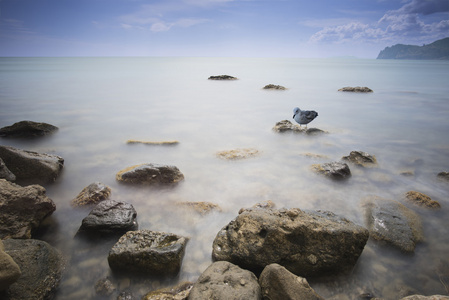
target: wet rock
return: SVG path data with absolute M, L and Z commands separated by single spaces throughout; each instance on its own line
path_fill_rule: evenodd
M 286 88 L 285 87 L 280 85 L 269 84 L 265 86 L 264 85 L 263 89 L 276 90 L 286 90 Z
M 183 300 L 187 299 L 193 286 L 193 283 L 189 282 L 183 282 L 174 287 L 165 288 L 150 292 L 143 297 L 142 300 Z
M 287 120 L 283 120 L 281 121 L 276 123 L 274 127 L 273 128 L 274 131 L 283 133 L 281 132 L 291 131 L 301 133 L 305 132 L 305 129 L 302 128 L 298 125 L 293 124 L 291 121 Z
M 265 267 L 259 278 L 263 298 L 273 300 L 295 299 L 308 300 L 325 300 L 315 292 L 310 286 L 305 278 L 299 277 L 290 272 L 285 268 L 278 264 L 271 264 Z
M 237 149 L 222 151 L 218 152 L 217 155 L 220 158 L 230 160 L 237 160 L 255 157 L 259 154 L 259 150 L 252 148 L 240 148 L 242 149 Z
M 105 200 L 109 198 L 111 194 L 111 189 L 107 186 L 100 182 L 96 182 L 91 184 L 86 187 L 80 192 L 76 198 L 71 201 L 71 206 L 80 206 L 93 205 Z
M 153 185 L 172 185 L 177 183 L 183 180 L 184 176 L 176 166 L 162 165 L 149 163 L 151 164 L 144 164 L 132 166 L 122 170 L 117 173 L 116 179 L 121 182 L 134 184 Z
M 0 129 L 0 137 L 29 137 L 42 136 L 47 135 L 53 133 L 59 129 L 57 127 L 50 124 L 38 122 L 28 121 L 22 121 L 12 124 L 14 125 L 4 127 Z
M 328 163 L 318 164 L 312 165 L 312 170 L 318 173 L 335 180 L 343 180 L 347 179 L 351 177 L 351 172 L 348 165 L 346 163 L 340 162 L 332 162 Z
M 212 80 L 237 80 L 237 78 L 229 75 L 217 75 L 215 76 L 211 76 L 207 79 Z
M 2 159 L 0 157 L 0 179 L 5 179 L 9 181 L 14 181 L 16 180 L 16 176 L 8 169 Z
M 56 207 L 53 201 L 46 196 L 46 190 L 42 186 L 34 185 L 23 187 L 8 181 L 4 179 L 0 179 L 0 239 L 13 238 L 19 238 L 26 239 L 30 238 L 34 230 L 38 228 L 41 222 L 55 211 Z
M 89 215 L 82 220 L 82 224 L 78 230 L 77 235 L 90 236 L 98 237 L 99 236 L 104 237 L 122 235 L 128 231 L 137 230 L 138 226 L 136 219 L 137 213 L 133 206 L 130 204 L 122 201 L 106 200 L 99 203 L 89 214 Z
M 0 156 L 10 171 L 15 175 L 17 180 L 23 180 L 32 183 L 43 183 L 54 182 L 61 172 L 63 167 L 64 160 L 62 157 L 54 155 L 18 149 L 7 146 L 0 146 Z
M 213 203 L 207 202 L 180 202 L 176 205 L 187 207 L 194 210 L 202 215 L 204 215 L 213 211 L 216 211 L 221 212 L 222 210 L 219 205 Z
M 179 142 L 175 140 L 169 141 L 149 141 L 133 140 L 129 140 L 128 139 L 127 144 L 137 144 L 154 145 L 162 145 L 171 146 L 179 144 Z
M 449 296 L 439 295 L 426 296 L 420 295 L 412 295 L 401 299 L 399 300 L 449 300 Z
M 244 209 L 237 217 L 219 231 L 213 243 L 213 249 L 212 256 L 215 261 L 228 261 L 259 274 L 269 264 L 278 263 L 297 275 L 306 277 L 327 275 L 351 270 L 362 252 L 368 238 L 368 230 L 330 212 L 317 211 L 313 212 L 306 212 L 296 208 L 278 210 L 266 208 L 262 209 Z
M 356 86 L 358 87 L 344 87 L 338 90 L 339 91 L 348 92 L 365 93 L 369 93 L 373 92 L 373 90 L 367 87 L 362 87 Z
M 134 297 L 132 293 L 128 291 L 123 291 L 125 292 L 121 292 L 117 297 L 117 300 L 136 300 L 138 299 Z
M 17 281 L 20 276 L 21 276 L 21 272 L 20 268 L 14 260 L 13 260 L 11 256 L 4 252 L 4 246 L 2 240 L 0 240 L 0 291 L 3 291 L 9 288 L 10 285 Z
M 351 151 L 349 156 L 346 156 L 342 157 L 342 159 L 350 162 L 363 167 L 371 167 L 377 165 L 377 161 L 375 157 L 375 156 L 369 154 L 369 153 L 361 151 Z
M 444 180 L 449 181 L 449 172 L 441 172 L 437 174 L 437 177 L 440 179 Z
M 13 239 L 3 240 L 5 251 L 10 255 L 19 266 L 22 272 L 21 277 L 9 287 L 2 299 L 8 300 L 17 299 L 53 299 L 60 283 L 66 264 L 60 252 L 44 241 L 30 239 L 24 240 Z
M 439 202 L 431 199 L 430 197 L 420 192 L 414 191 L 410 191 L 406 193 L 405 197 L 407 201 L 416 205 L 427 208 L 434 209 L 438 209 L 441 207 Z
M 191 290 L 188 299 L 191 300 L 228 299 L 243 299 L 247 300 L 254 299 L 262 299 L 260 287 L 258 283 L 257 278 L 252 272 L 243 269 L 231 263 L 224 261 L 220 261 L 212 264 L 203 272 Z
M 137 231 L 130 231 L 123 235 L 110 251 L 108 257 L 109 266 L 114 271 L 133 272 L 159 275 L 174 276 L 178 274 L 180 269 L 186 246 L 188 239 L 184 237 L 170 233 L 158 232 L 147 230 L 141 230 Z
M 395 247 L 404 252 L 413 252 L 417 243 L 423 240 L 423 234 L 421 221 L 418 215 L 397 201 L 385 199 L 374 196 L 363 199 L 362 205 L 365 210 L 365 218 L 367 226 L 370 232 L 370 237 L 378 241 L 382 241 Z
M 99 280 L 98 280 L 95 285 L 95 290 L 98 295 L 105 296 L 109 296 L 113 294 L 116 290 L 117 289 L 114 284 L 113 284 L 109 278 L 103 278 Z

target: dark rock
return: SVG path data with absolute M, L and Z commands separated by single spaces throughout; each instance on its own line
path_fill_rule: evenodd
M 404 252 L 413 252 L 417 243 L 423 240 L 423 232 L 420 218 L 417 214 L 400 203 L 396 201 L 373 196 L 363 200 L 362 205 L 365 209 L 365 217 L 367 226 L 370 232 L 370 237 L 376 240 L 385 242 L 399 249 Z
M 3 241 L 5 247 L 5 251 L 10 255 L 19 266 L 22 271 L 22 276 L 14 283 L 8 289 L 2 299 L 9 300 L 13 300 L 31 299 L 35 300 L 44 299 L 53 299 L 61 280 L 65 267 L 66 262 L 59 251 L 43 241 L 29 239 L 25 240 L 9 239 Z
M 159 275 L 174 276 L 178 274 L 181 266 L 182 261 L 185 251 L 185 247 L 188 239 L 184 237 L 170 233 L 158 232 L 147 230 L 140 230 L 138 231 L 130 231 L 123 235 L 119 240 L 112 248 L 109 253 L 108 260 L 110 268 L 114 271 L 145 273 L 152 275 Z
M 229 299 L 239 299 L 243 300 L 258 299 L 262 299 L 260 287 L 258 283 L 257 278 L 252 272 L 243 269 L 231 263 L 223 261 L 212 263 L 204 272 L 203 272 L 191 290 L 188 299 L 191 300 Z
M 126 168 L 120 171 L 116 175 L 116 179 L 121 182 L 128 183 L 136 184 L 153 185 L 170 185 L 175 184 L 183 180 L 184 176 L 176 166 L 163 165 L 157 164 L 143 164 Z
M 20 268 L 10 255 L 4 252 L 4 246 L 2 240 L 0 240 L 0 292 L 8 289 L 10 285 L 17 281 L 20 276 L 21 276 L 21 272 Z
M 16 180 L 16 176 L 8 169 L 2 159 L 0 157 L 0 179 L 5 179 L 9 181 L 14 181 Z
M 218 75 L 216 76 L 211 76 L 207 79 L 212 80 L 237 80 L 237 78 L 229 75 Z
M 351 151 L 349 156 L 346 156 L 342 157 L 342 159 L 363 167 L 369 167 L 377 165 L 377 161 L 375 157 L 375 156 L 369 154 L 369 153 L 361 151 Z
M 286 88 L 285 87 L 280 85 L 269 84 L 263 87 L 265 88 L 262 89 L 277 90 L 286 90 Z
M 277 264 L 271 264 L 265 267 L 259 278 L 263 298 L 273 300 L 297 299 L 306 300 L 325 300 L 315 292 L 310 286 L 305 278 L 299 277 L 290 272 L 285 268 Z
M 212 256 L 215 261 L 228 261 L 259 274 L 269 264 L 278 263 L 297 275 L 306 277 L 311 276 L 322 276 L 351 270 L 362 252 L 368 238 L 368 230 L 330 212 L 306 212 L 296 208 L 275 210 L 266 208 L 260 209 L 244 209 L 240 215 L 220 230 L 213 243 L 213 249 Z
M 59 175 L 63 167 L 64 160 L 62 157 L 54 155 L 18 149 L 6 146 L 0 146 L 0 156 L 10 171 L 15 175 L 17 180 L 29 181 L 31 183 L 43 183 L 54 182 Z
M 25 239 L 30 238 L 34 230 L 38 228 L 41 222 L 55 211 L 56 207 L 53 201 L 46 196 L 46 190 L 42 186 L 34 185 L 23 187 L 0 178 L 0 239 L 13 238 L 21 238 Z
M 99 236 L 104 237 L 111 236 L 122 235 L 128 231 L 137 230 L 138 226 L 136 219 L 137 213 L 133 206 L 125 202 L 112 200 L 106 200 L 99 203 L 89 214 L 89 215 L 82 220 L 82 224 L 78 230 L 77 235 L 92 236 Z
M 438 209 L 441 207 L 439 202 L 431 199 L 430 197 L 422 193 L 415 191 L 408 191 L 405 196 L 406 200 L 416 205 L 423 207 L 434 209 Z
M 332 162 L 328 163 L 318 164 L 312 165 L 312 169 L 316 172 L 332 179 L 338 180 L 342 180 L 347 179 L 351 177 L 351 172 L 348 165 L 346 163 L 338 162 Z
M 374 91 L 367 87 L 362 87 L 356 86 L 358 87 L 344 87 L 338 90 L 339 91 L 348 92 L 365 93 L 370 93 Z
M 29 137 L 42 136 L 50 134 L 58 130 L 57 127 L 50 124 L 30 121 L 22 121 L 12 124 L 14 125 L 4 127 L 0 129 L 0 136 L 5 137 Z
M 115 285 L 113 284 L 109 278 L 103 278 L 99 280 L 98 280 L 95 285 L 95 290 L 98 295 L 105 296 L 109 296 L 113 294 L 117 289 Z
M 111 194 L 111 189 L 107 186 L 99 182 L 95 182 L 86 187 L 80 192 L 76 198 L 71 201 L 71 206 L 78 206 L 93 205 L 105 200 L 109 198 Z
M 440 179 L 449 181 L 449 172 L 441 172 L 437 174 L 437 177 Z
M 187 299 L 193 286 L 193 283 L 189 282 L 183 282 L 174 287 L 165 288 L 150 292 L 143 297 L 142 300 L 183 300 Z

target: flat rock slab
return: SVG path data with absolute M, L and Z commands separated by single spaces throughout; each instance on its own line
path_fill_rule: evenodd
M 147 230 L 139 230 L 137 231 L 130 231 L 123 235 L 110 251 L 108 257 L 109 266 L 113 271 L 124 272 L 131 272 L 144 273 L 154 275 L 174 276 L 178 274 L 181 266 L 188 238 L 177 235 L 172 233 L 158 232 Z
M 351 172 L 349 167 L 346 163 L 340 162 L 328 162 L 330 163 L 316 164 L 315 164 L 311 166 L 312 170 L 319 174 L 320 174 L 335 180 L 345 180 L 350 178 L 351 176 Z
M 56 207 L 53 201 L 46 196 L 46 190 L 42 186 L 34 185 L 23 187 L 0 178 L 0 239 L 13 238 L 20 238 L 27 239 L 31 238 L 32 232 L 39 227 L 41 222 L 55 211 Z
M 47 135 L 53 133 L 58 130 L 58 127 L 50 124 L 38 122 L 30 121 L 22 121 L 12 124 L 14 125 L 4 127 L 0 129 L 0 137 L 31 137 L 42 136 Z
M 184 176 L 176 166 L 163 165 L 159 164 L 144 164 L 132 166 L 124 169 L 120 171 L 116 174 L 116 179 L 121 182 L 133 184 L 152 185 L 172 185 L 177 183 L 183 180 Z
M 54 182 L 60 174 L 62 170 L 64 161 L 62 157 L 55 155 L 24 150 L 14 148 L 7 146 L 0 146 L 0 156 L 10 171 L 16 176 L 16 180 L 23 180 L 32 183 L 43 183 Z
M 306 212 L 296 208 L 279 210 L 273 209 L 255 208 L 242 210 L 238 217 L 221 229 L 214 240 L 212 256 L 215 261 L 228 261 L 259 274 L 268 265 L 274 263 L 280 264 L 295 274 L 305 277 L 312 276 L 332 275 L 336 273 L 347 271 L 352 269 L 363 250 L 369 235 L 368 230 L 330 212 Z
M 252 148 L 239 148 L 237 149 L 221 151 L 217 153 L 217 157 L 228 160 L 238 160 L 250 158 L 257 156 L 260 153 L 259 150 Z
M 204 272 L 203 272 L 191 290 L 188 299 L 197 300 L 224 299 L 260 300 L 262 299 L 260 286 L 259 286 L 257 278 L 252 272 L 243 269 L 231 263 L 223 261 L 212 263 Z
M 111 189 L 107 186 L 102 183 L 98 182 L 94 182 L 86 187 L 80 192 L 76 198 L 71 201 L 71 206 L 79 206 L 94 205 L 109 198 L 111 194 Z
M 366 224 L 370 232 L 370 237 L 376 240 L 385 242 L 404 252 L 414 252 L 415 244 L 423 240 L 423 231 L 420 218 L 417 214 L 397 201 L 385 199 L 375 196 L 363 199 L 362 205 L 365 209 L 365 216 Z
M 351 151 L 349 155 L 347 156 L 342 157 L 342 160 L 348 161 L 356 165 L 364 167 L 372 167 L 377 165 L 377 161 L 376 157 L 366 152 L 362 151 Z

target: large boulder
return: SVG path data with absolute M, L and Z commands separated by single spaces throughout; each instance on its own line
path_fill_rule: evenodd
M 349 167 L 346 163 L 340 162 L 328 162 L 330 163 L 316 164 L 315 164 L 311 166 L 312 170 L 319 174 L 323 175 L 329 178 L 336 180 L 345 180 L 351 177 L 351 172 Z
M 221 229 L 214 240 L 212 256 L 215 261 L 228 261 L 259 274 L 268 264 L 277 263 L 283 266 L 293 273 L 304 277 L 330 275 L 352 269 L 363 250 L 369 236 L 368 230 L 330 212 L 315 211 L 306 212 L 296 208 L 288 209 L 268 209 L 254 208 L 241 211 L 238 217 Z
M 41 222 L 55 211 L 56 207 L 53 201 L 46 196 L 46 190 L 42 186 L 34 185 L 23 187 L 19 186 L 4 179 L 0 179 L 0 239 L 13 238 L 19 238 L 26 239 L 30 238 L 34 230 L 38 228 Z
M 231 263 L 223 261 L 212 263 L 204 272 L 203 272 L 191 290 L 188 299 L 191 300 L 227 299 L 255 300 L 262 299 L 261 290 L 256 277 L 252 272 L 243 269 Z
M 24 150 L 14 148 L 7 146 L 0 146 L 0 156 L 10 171 L 15 175 L 17 180 L 23 180 L 28 182 L 26 183 L 43 183 L 54 182 L 59 175 L 63 168 L 64 160 L 62 157 L 55 155 Z
M 52 299 L 60 283 L 65 267 L 66 263 L 59 251 L 43 241 L 30 239 L 26 240 L 9 239 L 3 241 L 6 253 L 10 255 L 19 266 L 22 272 L 21 277 L 14 283 L 10 287 L 3 295 L 0 294 L 1 299 L 9 300 L 36 299 L 34 300 L 47 299 Z
M 362 151 L 351 151 L 349 155 L 347 156 L 342 157 L 342 159 L 350 162 L 356 165 L 364 167 L 370 167 L 375 166 L 377 165 L 377 161 L 375 157 L 375 156 L 369 154 L 369 153 Z
M 50 134 L 58 130 L 58 127 L 45 123 L 30 121 L 21 121 L 13 124 L 13 125 L 0 128 L 0 137 L 30 137 L 41 136 L 45 135 Z
M 21 276 L 21 272 L 20 268 L 10 255 L 4 252 L 4 246 L 2 240 L 0 240 L 0 291 L 3 291 L 9 288 L 10 285 L 17 281 L 20 276 Z
M 1 158 L 0 159 L 0 179 L 5 179 L 9 181 L 14 181 L 16 180 L 16 176 L 9 170 Z
M 94 182 L 86 187 L 80 192 L 76 198 L 71 201 L 71 205 L 77 207 L 75 206 L 80 206 L 93 205 L 98 203 L 109 198 L 111 194 L 111 189 L 107 186 L 99 182 Z
M 106 200 L 101 202 L 90 212 L 88 216 L 83 219 L 80 227 L 76 235 L 103 237 L 122 235 L 128 231 L 136 230 L 139 227 L 136 220 L 137 212 L 131 204 L 121 201 L 110 200 Z
M 285 268 L 277 264 L 272 264 L 265 267 L 259 278 L 259 282 L 262 292 L 263 299 L 278 300 L 298 299 L 305 300 L 325 300 L 315 292 L 310 286 L 305 278 L 299 277 L 290 272 Z
M 140 230 L 136 231 L 130 231 L 123 235 L 110 251 L 108 257 L 108 262 L 110 267 L 113 271 L 126 272 L 131 272 L 144 273 L 152 275 L 174 276 L 178 274 L 182 263 L 188 238 L 177 235 L 172 233 L 158 232 L 147 230 Z
M 151 164 L 144 164 L 132 166 L 124 169 L 120 171 L 116 174 L 116 179 L 121 182 L 128 183 L 136 184 L 153 185 L 172 185 L 177 183 L 183 180 L 184 176 L 176 166 L 163 165 L 159 164 Z
M 375 196 L 374 196 L 363 199 L 362 205 L 365 209 L 365 214 L 366 224 L 370 232 L 370 237 L 375 240 L 382 241 L 395 247 L 404 252 L 413 252 L 417 243 L 423 240 L 423 231 L 420 218 L 417 214 L 397 201 L 382 198 Z

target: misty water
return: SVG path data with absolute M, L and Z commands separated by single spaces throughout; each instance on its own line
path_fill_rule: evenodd
M 63 174 L 53 183 L 44 186 L 57 208 L 37 237 L 59 249 L 70 263 L 56 299 L 96 299 L 94 285 L 97 280 L 111 275 L 120 290 L 130 289 L 137 298 L 152 290 L 186 280 L 193 281 L 211 264 L 212 241 L 219 230 L 238 215 L 239 209 L 269 200 L 282 207 L 330 211 L 365 226 L 361 199 L 371 195 L 397 200 L 416 211 L 422 219 L 426 241 L 417 245 L 414 254 L 406 255 L 395 249 L 369 240 L 352 274 L 324 280 L 310 280 L 312 287 L 325 298 L 347 296 L 350 300 L 364 293 L 393 300 L 404 290 L 413 288 L 417 294 L 448 294 L 436 271 L 439 265 L 449 260 L 448 183 L 437 179 L 438 172 L 449 171 L 449 61 L 412 61 L 353 59 L 173 58 L 137 58 L 0 58 L 0 128 L 24 120 L 46 122 L 59 127 L 59 131 L 50 136 L 31 140 L 2 138 L 0 144 L 35 151 L 59 155 L 65 159 Z M 72 238 L 91 208 L 71 208 L 70 203 L 86 185 L 98 181 L 112 188 L 111 199 L 129 202 L 136 208 L 139 229 L 169 232 L 190 237 L 179 276 L 170 280 L 113 276 L 107 262 L 107 255 L 114 242 L 87 242 Z M 158 189 L 142 186 L 130 186 L 117 183 L 114 176 L 120 169 L 143 163 L 158 163 L 178 166 L 186 179 L 174 188 Z M 334 182 L 310 171 L 311 164 L 337 161 L 354 150 L 365 151 L 377 157 L 378 167 L 365 169 L 350 165 L 352 177 L 344 182 Z M 318 136 L 288 133 L 277 133 L 272 130 L 277 121 L 291 120 L 295 106 L 318 111 L 319 115 L 309 126 L 329 132 Z M 441 210 L 431 211 L 408 204 L 401 198 L 410 189 L 422 192 L 441 203 Z M 260 155 L 245 160 L 229 161 L 218 158 L 216 152 L 239 148 L 256 148 Z M 203 216 L 176 203 L 184 201 L 205 201 L 217 204 L 223 209 Z M 179 144 L 172 146 L 130 145 L 125 142 L 130 139 L 153 141 L 179 140 Z M 367 94 L 337 92 L 344 86 L 367 86 L 375 92 Z M 237 81 L 211 81 L 208 76 L 223 74 L 238 77 Z M 261 89 L 268 84 L 278 84 L 289 88 L 284 91 L 269 91 Z M 304 155 L 308 153 L 317 154 L 323 158 Z

